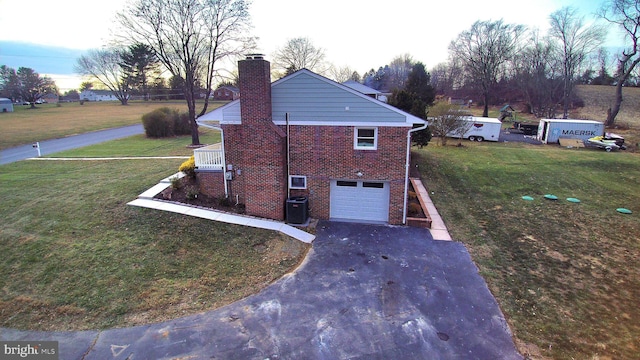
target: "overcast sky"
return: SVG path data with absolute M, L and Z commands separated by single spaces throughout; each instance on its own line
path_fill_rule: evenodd
M 599 0 L 535 0 L 531 1 L 497 0 L 468 0 L 448 1 L 394 0 L 388 1 L 366 0 L 330 0 L 316 1 L 294 0 L 253 0 L 250 10 L 253 26 L 253 35 L 259 37 L 259 50 L 270 59 L 273 52 L 292 38 L 308 37 L 315 46 L 324 49 L 328 61 L 339 67 L 348 66 L 361 74 L 389 63 L 396 56 L 410 54 L 414 60 L 423 62 L 428 69 L 446 60 L 448 44 L 461 32 L 468 29 L 477 20 L 503 20 L 507 23 L 521 24 L 538 28 L 544 33 L 548 29 L 549 15 L 564 6 L 576 6 L 589 22 L 603 1 Z M 79 87 L 79 80 L 73 73 L 73 66 L 78 56 L 88 49 L 100 47 L 108 42 L 116 13 L 130 0 L 32 0 L 26 1 L 0 0 L 0 63 L 11 67 L 28 66 L 41 74 L 52 76 L 62 90 Z M 621 46 L 621 41 L 611 33 L 608 46 Z M 38 46 L 13 45 L 7 42 L 31 43 Z M 43 52 L 41 44 L 48 46 Z

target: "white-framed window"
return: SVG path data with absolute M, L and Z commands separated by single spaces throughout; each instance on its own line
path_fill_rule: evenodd
M 290 175 L 289 178 L 289 188 L 292 189 L 307 189 L 307 180 L 306 176 L 296 175 Z
M 377 150 L 378 128 L 374 127 L 356 127 L 354 133 L 354 149 L 363 150 Z

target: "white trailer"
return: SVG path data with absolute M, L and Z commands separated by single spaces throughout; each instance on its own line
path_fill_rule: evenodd
M 462 120 L 468 121 L 468 129 L 462 137 L 473 141 L 498 141 L 499 139 L 502 123 L 498 119 L 479 117 L 466 117 Z M 459 135 L 449 133 L 449 137 L 459 138 Z
M 14 111 L 13 104 L 11 100 L 7 98 L 0 98 L 0 112 L 12 112 Z
M 590 120 L 560 119 L 541 119 L 539 124 L 537 138 L 540 141 L 547 144 L 552 143 L 558 143 L 560 138 L 564 138 L 585 140 L 597 136 L 602 136 L 604 133 L 604 124 L 601 122 Z

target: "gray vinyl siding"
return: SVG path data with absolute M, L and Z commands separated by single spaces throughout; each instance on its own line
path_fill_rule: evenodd
M 404 115 L 386 107 L 383 103 L 340 85 L 319 79 L 308 74 L 302 73 L 272 86 L 273 121 L 285 121 L 285 113 L 289 113 L 291 121 L 323 121 L 352 123 L 356 122 L 406 123 L 407 119 Z
M 239 122 L 241 121 L 241 117 L 240 102 L 238 101 L 233 102 L 235 103 L 230 103 L 228 107 L 226 107 L 222 110 L 223 114 L 223 118 L 222 121 L 227 122 Z
M 239 100 L 235 100 L 221 107 L 215 109 L 205 114 L 197 119 L 199 121 L 218 121 L 222 123 L 241 123 L 241 116 L 240 104 Z

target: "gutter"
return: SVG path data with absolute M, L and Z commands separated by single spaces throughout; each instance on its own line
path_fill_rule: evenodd
M 411 138 L 411 134 L 414 132 L 426 129 L 428 125 L 428 121 L 425 121 L 423 126 L 409 130 L 407 134 L 407 149 L 406 153 L 405 174 L 405 185 L 404 189 L 403 212 L 403 218 L 402 222 L 405 226 L 407 222 L 407 202 L 408 190 L 409 176 L 410 158 Z
M 228 189 L 228 181 L 226 177 L 226 156 L 225 152 L 224 135 L 223 129 L 221 127 L 217 127 L 200 122 L 198 122 L 196 118 L 196 122 L 198 126 L 201 126 L 215 130 L 220 131 L 221 135 L 221 143 L 223 154 L 223 174 L 224 184 L 225 198 L 229 198 Z

